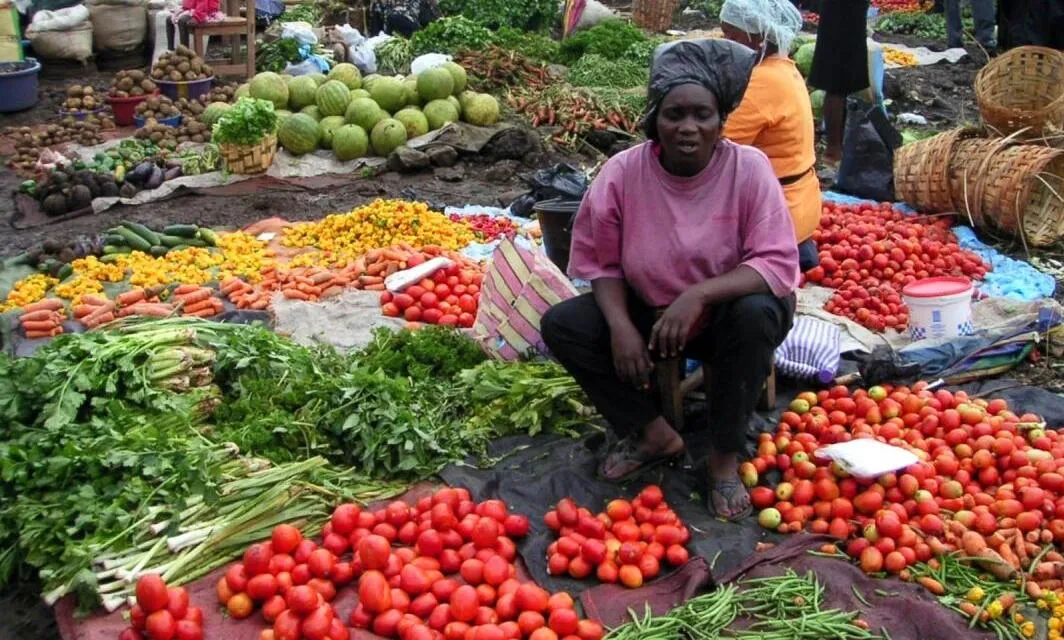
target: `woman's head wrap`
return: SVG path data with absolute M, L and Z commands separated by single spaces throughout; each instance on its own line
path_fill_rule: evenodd
M 742 45 L 725 39 L 705 39 L 670 42 L 660 45 L 654 52 L 647 95 L 647 110 L 643 120 L 644 132 L 649 139 L 657 140 L 656 119 L 661 104 L 667 94 L 676 87 L 688 84 L 700 85 L 714 94 L 722 121 L 739 106 L 749 81 L 753 69 L 757 62 L 757 53 Z
M 776 45 L 780 52 L 787 54 L 794 39 L 802 27 L 803 22 L 801 14 L 790 0 L 725 0 L 720 12 L 719 19 L 721 23 L 728 24 L 749 34 L 761 36 L 766 40 Z

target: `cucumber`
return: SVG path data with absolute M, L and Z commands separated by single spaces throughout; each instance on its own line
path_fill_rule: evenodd
M 150 243 L 145 239 L 130 229 L 123 227 L 119 229 L 119 233 L 124 239 L 126 244 L 127 244 L 134 249 L 146 252 L 149 252 L 154 243 Z
M 61 266 L 57 271 L 55 277 L 61 281 L 73 275 L 73 267 L 71 263 L 66 263 Z
M 166 247 L 174 247 L 182 244 L 186 242 L 187 238 L 164 234 L 159 234 L 160 244 Z
M 115 245 L 109 244 L 104 246 L 102 250 L 104 255 L 117 255 L 126 254 L 130 253 L 130 248 L 126 246 L 122 245 Z
M 209 246 L 206 242 L 198 238 L 186 238 L 184 243 L 190 246 L 204 248 Z
M 128 221 L 124 221 L 120 224 L 126 228 L 131 230 L 145 240 L 150 246 L 160 244 L 159 237 L 155 232 L 143 225 L 138 223 Z
M 217 246 L 218 242 L 218 237 L 214 230 L 207 227 L 200 227 L 198 233 L 198 237 L 204 241 L 210 246 Z
M 112 263 L 116 262 L 120 255 L 124 255 L 119 253 L 113 254 L 105 254 L 99 258 L 100 261 L 106 263 Z
M 4 261 L 4 267 L 10 267 L 26 265 L 30 265 L 31 262 L 29 254 L 25 252 L 14 257 L 8 259 Z
M 151 246 L 150 252 L 152 256 L 157 257 L 161 257 L 165 256 L 170 249 L 166 246 L 159 245 Z
M 114 233 L 107 233 L 104 237 L 105 243 L 113 245 L 122 245 L 126 244 L 126 240 L 124 236 L 116 232 Z
M 163 228 L 162 232 L 163 234 L 187 238 L 195 238 L 199 229 L 198 225 L 186 224 L 172 224 Z
M 49 258 L 37 264 L 38 271 L 49 275 L 55 271 L 58 267 L 59 261 L 53 258 Z

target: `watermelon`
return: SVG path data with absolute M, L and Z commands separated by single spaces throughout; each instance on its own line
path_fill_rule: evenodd
M 324 118 L 318 123 L 320 131 L 320 139 L 319 143 L 322 148 L 331 149 L 333 136 L 336 129 L 347 124 L 343 116 L 329 116 Z
M 308 76 L 302 76 L 291 79 L 288 84 L 289 96 L 289 106 L 291 110 L 297 111 L 315 103 L 318 86 L 314 80 Z
M 277 109 L 284 109 L 288 106 L 289 91 L 285 80 L 278 74 L 271 72 L 263 72 L 254 76 L 249 85 L 249 92 L 251 97 L 273 102 Z
M 320 136 L 319 124 L 311 117 L 305 114 L 297 113 L 286 118 L 279 126 L 277 137 L 281 146 L 293 154 L 298 155 L 308 153 L 317 148 Z
M 316 98 L 316 103 L 322 116 L 344 115 L 350 100 L 350 89 L 341 82 L 334 80 L 329 80 L 317 89 Z
M 339 160 L 344 161 L 355 159 L 364 156 L 367 152 L 369 145 L 368 137 L 364 129 L 356 125 L 347 124 L 333 131 L 332 149 Z
M 340 63 L 333 67 L 328 74 L 327 79 L 339 81 L 352 90 L 360 89 L 362 80 L 360 71 L 355 65 L 348 63 Z
M 230 107 L 232 105 L 222 102 L 213 102 L 209 104 L 200 117 L 201 122 L 208 126 L 213 126 Z

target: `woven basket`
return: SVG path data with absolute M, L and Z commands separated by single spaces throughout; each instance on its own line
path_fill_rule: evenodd
M 268 170 L 273 161 L 277 146 L 277 139 L 275 135 L 269 135 L 257 144 L 253 145 L 219 144 L 219 151 L 226 168 L 230 173 L 245 175 L 262 173 Z
M 903 201 L 920 210 L 935 213 L 955 211 L 950 182 L 950 161 L 958 141 L 978 135 L 978 130 L 967 128 L 958 128 L 927 139 L 907 144 L 899 148 L 894 154 L 894 174 L 896 195 Z
M 1023 233 L 1026 242 L 1033 246 L 1047 246 L 1056 242 L 1064 233 L 1064 150 L 1040 145 L 1016 144 L 1006 139 L 960 141 L 950 165 L 951 186 L 958 190 L 955 194 L 958 211 L 966 213 L 975 226 L 990 226 L 1012 234 Z
M 653 32 L 664 32 L 671 27 L 673 18 L 679 7 L 680 0 L 633 0 L 633 20 L 636 25 Z
M 1032 46 L 1022 46 L 1010 50 L 994 59 L 977 74 L 975 85 L 976 97 L 982 120 L 999 135 L 1006 136 L 1024 129 L 1020 136 L 1027 139 L 1064 133 L 1064 53 L 1048 48 Z

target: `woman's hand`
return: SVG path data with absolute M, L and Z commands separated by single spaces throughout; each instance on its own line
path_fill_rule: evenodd
M 697 287 L 692 287 L 679 296 L 667 309 L 652 329 L 648 347 L 651 352 L 658 350 L 662 358 L 679 356 L 683 351 L 693 329 L 704 312 L 704 297 Z
M 616 372 L 622 381 L 627 382 L 640 389 L 649 389 L 650 372 L 654 366 L 641 334 L 630 322 L 618 327 L 611 327 L 611 350 Z

